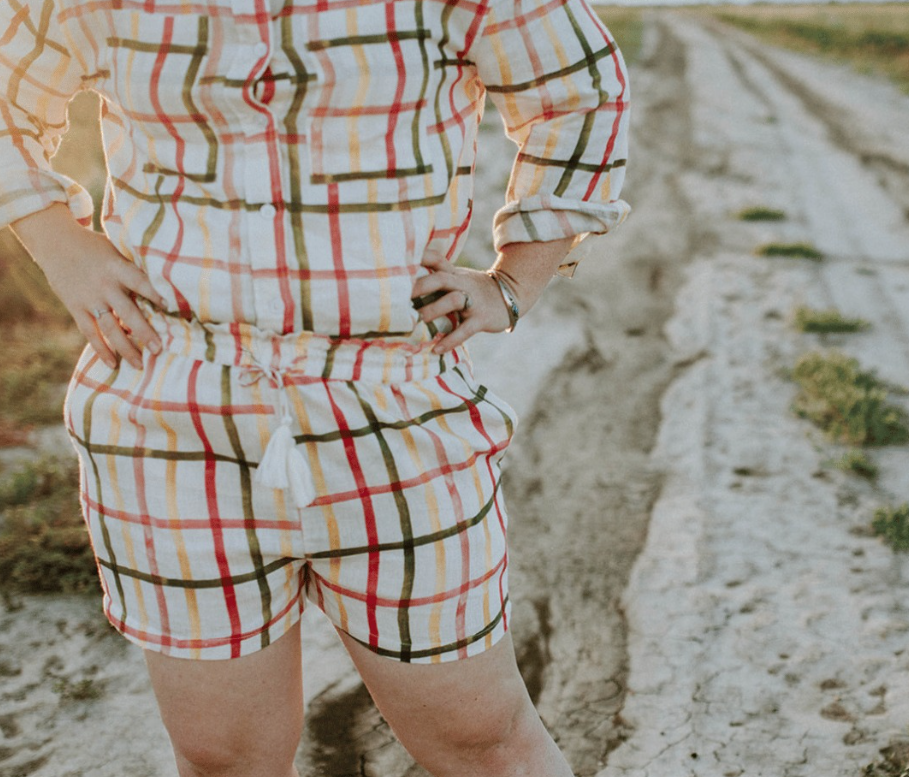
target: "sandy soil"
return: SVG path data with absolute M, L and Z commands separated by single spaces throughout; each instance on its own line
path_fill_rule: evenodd
M 909 737 L 908 562 L 868 535 L 867 525 L 875 505 L 909 499 L 906 448 L 873 453 L 883 473 L 875 486 L 838 471 L 827 463 L 838 452 L 788 409 L 795 391 L 782 375 L 800 352 L 819 346 L 840 346 L 893 381 L 909 386 L 909 99 L 886 84 L 757 44 L 748 37 L 693 17 L 662 12 L 649 19 L 642 62 L 634 69 L 634 154 L 627 194 L 636 211 L 617 234 L 588 242 L 576 281 L 558 281 L 513 336 L 477 339 L 473 355 L 484 378 L 524 416 L 506 468 L 513 545 L 514 633 L 530 692 L 581 777 L 857 776 L 887 743 Z M 169 777 L 175 773 L 137 650 L 110 632 L 93 601 L 28 599 L 0 615 L 0 777 Z M 387 732 L 325 620 L 311 613 L 305 620 L 309 727 L 297 755 L 301 774 L 330 777 L 416 777 L 421 774 Z M 465 253 L 481 265 L 491 250 L 486 229 L 513 150 L 498 135 L 492 113 L 479 168 L 477 222 Z M 801 302 L 864 317 L 874 324 L 866 334 L 822 338 L 798 334 L 788 319 Z M 753 248 L 769 240 L 812 242 L 829 256 L 823 263 L 756 258 Z M 775 224 L 742 223 L 733 214 L 751 204 L 781 208 L 789 219 Z M 73 698 L 88 678 L 98 698 Z

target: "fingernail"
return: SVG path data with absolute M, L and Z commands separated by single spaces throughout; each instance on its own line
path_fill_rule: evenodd
M 163 296 L 158 298 L 158 305 L 163 308 L 167 308 L 167 301 Z
M 154 354 L 159 354 L 161 350 L 161 346 L 160 342 L 156 341 L 152 341 L 148 343 L 148 349 Z

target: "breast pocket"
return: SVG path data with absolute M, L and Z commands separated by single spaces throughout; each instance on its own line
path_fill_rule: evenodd
M 115 15 L 113 33 L 107 39 L 111 64 L 109 89 L 129 125 L 129 132 L 142 158 L 140 162 L 145 172 L 179 176 L 203 182 L 215 180 L 218 152 L 217 136 L 210 125 L 205 109 L 210 99 L 211 80 L 204 77 L 204 68 L 209 48 L 209 17 L 197 14 L 175 15 L 143 12 L 140 19 L 136 18 L 138 12 L 120 11 Z
M 434 204 L 439 193 L 427 133 L 433 107 L 430 96 L 432 67 L 430 31 L 407 21 L 407 9 L 412 3 L 366 4 L 340 10 L 322 10 L 301 20 L 301 33 L 317 75 L 311 96 L 308 135 L 311 185 L 337 184 L 341 201 L 417 206 Z M 390 5 L 398 12 L 394 29 L 389 29 L 386 13 Z

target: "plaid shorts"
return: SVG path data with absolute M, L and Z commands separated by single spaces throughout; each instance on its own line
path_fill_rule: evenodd
M 378 654 L 409 662 L 439 662 L 481 653 L 504 635 L 508 622 L 506 519 L 498 466 L 516 424 L 512 409 L 475 380 L 463 348 L 438 357 L 427 339 L 337 340 L 307 332 L 276 336 L 246 324 L 204 324 L 158 313 L 150 317 L 165 346 L 158 356 L 144 350 L 144 368 L 138 371 L 123 360 L 111 370 L 86 346 L 71 378 L 64 406 L 65 422 L 80 460 L 80 499 L 103 583 L 105 614 L 119 632 L 142 647 L 178 657 L 213 659 L 236 657 L 261 649 L 295 626 L 308 598 L 338 627 Z M 289 449 L 304 462 L 312 492 L 301 505 L 290 488 L 263 485 L 255 473 L 277 428 L 282 408 L 290 408 Z

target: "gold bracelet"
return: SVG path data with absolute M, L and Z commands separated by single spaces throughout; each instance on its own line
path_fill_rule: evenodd
M 508 284 L 499 275 L 495 269 L 490 269 L 485 272 L 495 280 L 498 286 L 507 310 L 509 318 L 509 327 L 504 331 L 509 332 L 513 331 L 518 321 L 520 312 L 516 296 Z

